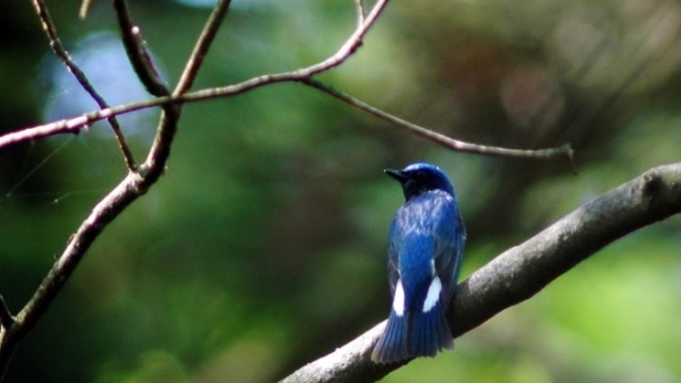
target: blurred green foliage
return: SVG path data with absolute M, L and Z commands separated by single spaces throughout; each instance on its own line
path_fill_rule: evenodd
M 402 201 L 401 192 L 380 170 L 423 159 L 442 165 L 455 182 L 469 231 L 464 278 L 502 250 L 521 242 L 576 207 L 653 166 L 679 160 L 681 82 L 681 5 L 667 0 L 585 1 L 426 1 L 392 2 L 357 54 L 344 65 L 321 77 L 324 81 L 399 116 L 471 142 L 533 149 L 571 142 L 577 151 L 577 176 L 563 161 L 533 162 L 459 154 L 446 151 L 295 83 L 275 85 L 232 98 L 187 105 L 165 177 L 105 230 L 42 322 L 16 351 L 6 382 L 271 382 L 348 341 L 388 315 L 389 299 L 385 269 L 385 237 L 392 214 Z M 680 382 L 681 300 L 681 221 L 677 217 L 626 237 L 574 269 L 527 302 L 510 309 L 458 340 L 456 352 L 416 361 L 385 378 L 384 382 Z M 69 237 L 96 202 L 126 173 L 108 126 L 97 124 L 75 137 L 55 137 L 2 150 L 0 159 L 0 291 L 15 312 L 28 300 Z M 288 2 L 236 1 L 207 59 L 195 88 L 230 84 L 258 74 L 287 70 L 315 62 L 333 52 L 354 27 L 353 0 L 314 2 L 297 0 Z M 45 103 L 73 89 L 55 89 L 49 76 L 68 75 L 63 67 L 44 64 L 52 54 L 28 2 L 5 2 L 0 5 L 0 132 L 42 123 Z M 171 84 L 178 76 L 209 11 L 159 0 L 131 3 L 133 15 Z M 96 32 L 116 32 L 110 4 L 98 1 L 85 21 L 76 20 L 78 1 L 48 2 L 63 41 L 71 49 Z M 144 121 L 127 128 L 136 157 L 142 159 L 155 126 Z

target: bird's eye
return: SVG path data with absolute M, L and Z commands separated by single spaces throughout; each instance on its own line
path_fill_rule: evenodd
M 422 171 L 420 171 L 416 173 L 416 177 L 422 179 L 426 177 L 426 173 Z

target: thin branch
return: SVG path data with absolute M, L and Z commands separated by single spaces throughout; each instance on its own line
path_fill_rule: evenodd
M 93 0 L 83 0 L 79 9 L 79 11 L 78 15 L 81 20 L 83 20 L 86 18 Z
M 52 20 L 49 12 L 43 0 L 33 0 L 34 7 L 41 21 L 42 26 L 48 38 L 51 48 L 67 67 L 74 76 L 83 89 L 89 94 L 102 110 L 109 107 L 103 97 L 98 93 L 85 74 L 72 59 L 58 37 L 56 32 L 56 28 Z M 126 142 L 120 126 L 115 116 L 111 116 L 107 119 L 117 139 L 128 169 L 132 170 L 136 168 L 135 160 L 131 151 Z
M 365 7 L 364 0 L 354 0 L 357 16 L 357 23 L 358 27 L 361 27 L 365 20 Z
M 112 220 L 122 213 L 131 203 L 144 194 L 162 175 L 170 153 L 170 149 L 181 113 L 182 104 L 166 102 L 162 103 L 163 111 L 157 130 L 157 134 L 146 161 L 137 169 L 128 173 L 124 179 L 96 205 L 71 238 L 66 248 L 31 298 L 18 314 L 11 330 L 0 332 L 0 380 L 18 343 L 33 329 L 55 299 L 92 244 Z M 204 55 L 210 45 L 211 37 L 220 22 L 219 18 L 211 17 L 207 23 L 197 45 L 203 46 L 198 52 Z M 201 60 L 197 61 L 193 53 L 189 61 L 198 63 L 186 65 L 189 72 L 184 83 L 189 85 L 198 72 Z M 221 15 L 225 14 L 230 1 L 221 1 L 215 8 L 221 8 Z M 114 115 L 103 111 L 96 111 L 98 117 L 107 118 Z
M 199 71 L 204 59 L 227 12 L 231 1 L 227 0 L 218 0 L 202 31 L 186 64 L 180 79 L 171 96 L 178 97 L 192 85 Z M 163 111 L 154 141 L 148 154 L 145 164 L 151 178 L 158 178 L 164 170 L 165 163 L 170 154 L 171 143 L 177 130 L 177 123 L 182 111 L 183 103 L 167 104 L 163 106 Z
M 341 99 L 349 104 L 375 116 L 453 149 L 466 152 L 503 156 L 547 159 L 562 156 L 572 160 L 574 153 L 570 146 L 566 145 L 558 148 L 539 150 L 520 150 L 478 145 L 455 140 L 393 116 L 351 97 L 326 86 L 314 80 L 309 80 L 309 74 L 313 66 L 295 71 L 259 76 L 237 84 L 218 88 L 210 88 L 175 96 L 163 97 L 118 106 L 91 112 L 75 118 L 62 120 L 6 134 L 0 137 L 0 148 L 24 141 L 36 139 L 57 134 L 74 133 L 86 126 L 112 115 L 118 115 L 128 113 L 142 109 L 173 103 L 186 103 L 215 98 L 235 96 L 265 85 L 276 83 L 299 81 L 316 88 Z
M 389 0 L 378 0 L 374 5 L 370 12 L 366 16 L 363 24 L 358 26 L 356 30 L 339 50 L 332 56 L 320 63 L 310 66 L 305 70 L 308 74 L 306 78 L 333 68 L 345 62 L 361 45 L 364 37 L 375 23 L 385 8 Z
M 552 281 L 607 245 L 632 232 L 681 212 L 681 163 L 655 168 L 582 206 L 522 244 L 511 248 L 488 263 L 459 285 L 457 295 L 450 306 L 449 321 L 455 338 L 479 326 L 505 309 L 532 297 Z M 377 381 L 408 362 L 394 365 L 376 365 L 370 359 L 371 352 L 385 325 L 383 322 L 351 342 L 330 354 L 308 364 L 284 379 L 280 383 L 306 383 L 343 382 L 364 383 Z
M 122 41 L 129 59 L 136 74 L 149 93 L 155 96 L 165 96 L 170 94 L 167 84 L 162 78 L 154 63 L 143 39 L 139 27 L 133 25 L 126 0 L 114 0 L 113 2 L 122 36 Z
M 229 8 L 231 0 L 219 0 L 209 18 L 196 44 L 184 69 L 180 79 L 173 93 L 175 95 L 181 94 L 191 88 L 205 57 Z
M 454 139 L 442 134 L 399 118 L 370 105 L 362 101 L 311 78 L 301 80 L 302 83 L 326 93 L 354 107 L 415 134 L 423 137 L 455 151 L 465 152 L 496 156 L 520 158 L 527 158 L 545 160 L 552 159 L 558 157 L 566 157 L 572 164 L 574 152 L 569 144 L 554 148 L 535 150 L 524 150 L 482 145 L 474 144 Z
M 143 109 L 171 103 L 174 101 L 169 97 L 162 97 L 139 102 L 131 103 L 90 112 L 74 118 L 60 120 L 45 124 L 23 129 L 0 136 L 0 149 L 18 143 L 42 138 L 58 134 L 77 134 L 81 130 L 88 127 L 94 122 L 110 118 L 110 117 L 132 112 Z
M 0 138 L 0 147 L 26 139 L 42 137 L 60 132 L 75 132 L 95 121 L 153 106 L 163 106 L 163 111 L 156 138 L 145 163 L 134 172 L 130 172 L 104 199 L 97 204 L 71 239 L 67 247 L 30 300 L 17 316 L 13 331 L 0 338 L 0 371 L 4 371 L 16 345 L 37 323 L 47 310 L 90 246 L 107 225 L 156 182 L 163 172 L 170 150 L 170 146 L 181 111 L 181 104 L 188 102 L 243 93 L 263 85 L 287 81 L 297 81 L 338 66 L 353 54 L 389 0 L 378 0 L 363 25 L 354 32 L 335 54 L 320 63 L 294 71 L 256 77 L 236 85 L 184 94 L 177 94 L 191 86 L 219 24 L 219 15 L 225 15 L 229 1 L 220 1 L 206 25 L 197 45 L 201 47 L 194 50 L 180 82 L 172 96 L 161 97 L 141 102 L 95 111 L 76 118 L 44 125 L 9 134 Z
M 15 319 L 12 314 L 3 297 L 0 293 L 0 325 L 5 331 L 9 331 L 15 323 Z
M 150 182 L 134 172 L 129 172 L 122 182 L 115 188 L 101 201 L 97 205 L 72 237 L 64 251 L 40 285 L 32 297 L 15 318 L 15 322 L 10 331 L 6 332 L 0 339 L 0 380 L 18 343 L 32 330 L 45 313 L 75 269 L 85 252 L 107 225 L 138 197 L 145 193 Z
M 341 64 L 350 57 L 361 44 L 361 41 L 387 4 L 389 0 L 379 0 L 374 6 L 361 27 L 357 29 L 333 55 L 323 61 L 301 69 L 285 72 L 258 76 L 234 85 L 205 89 L 193 92 L 174 95 L 170 97 L 160 97 L 143 101 L 111 107 L 87 113 L 75 118 L 61 120 L 18 131 L 0 136 L 0 148 L 28 140 L 41 138 L 57 134 L 73 133 L 97 121 L 111 117 L 147 108 L 176 103 L 180 104 L 216 98 L 234 96 L 268 84 L 299 81 L 334 68 Z

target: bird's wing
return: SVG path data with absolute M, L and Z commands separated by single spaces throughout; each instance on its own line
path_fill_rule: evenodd
M 442 293 L 447 302 L 452 298 L 455 292 L 463 257 L 463 251 L 466 239 L 466 234 L 464 224 L 455 202 L 453 203 L 447 203 L 443 205 L 439 215 L 440 219 L 434 231 L 435 247 L 434 260 L 435 258 L 436 271 L 441 280 L 443 287 Z
M 394 296 L 395 287 L 399 278 L 399 265 L 397 245 L 395 242 L 395 237 L 393 234 L 395 223 L 394 221 L 391 227 L 389 238 L 388 249 L 388 269 L 389 281 L 391 296 Z

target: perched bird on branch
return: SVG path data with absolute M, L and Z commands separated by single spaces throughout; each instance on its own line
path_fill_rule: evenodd
M 445 174 L 436 166 L 424 163 L 415 163 L 401 170 L 386 169 L 385 173 L 400 182 L 406 201 L 395 214 L 390 228 L 388 240 L 388 263 L 389 279 L 393 302 L 387 325 L 372 354 L 372 360 L 377 363 L 391 363 L 421 356 L 435 356 L 438 351 L 454 347 L 452 334 L 447 322 L 446 313 L 456 289 L 466 238 L 465 228 L 460 214 L 453 187 Z

